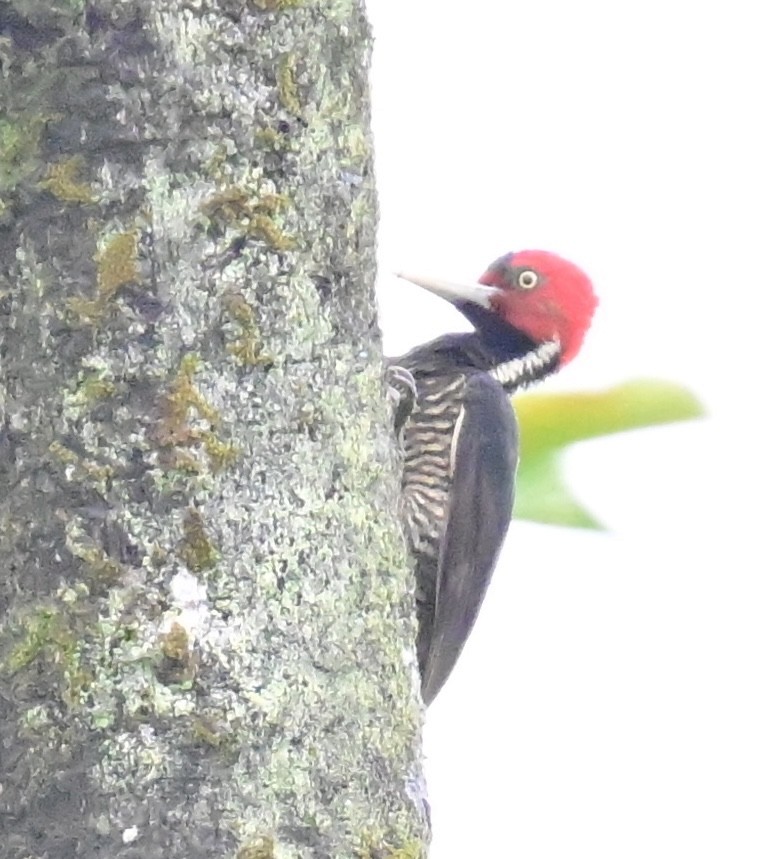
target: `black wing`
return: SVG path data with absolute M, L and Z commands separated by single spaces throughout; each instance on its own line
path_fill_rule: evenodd
M 422 698 L 429 704 L 440 690 L 453 668 L 477 617 L 511 518 L 518 453 L 518 431 L 512 407 L 500 384 L 484 373 L 472 377 L 467 383 L 452 449 L 452 479 L 446 525 L 440 551 L 431 635 L 422 675 Z

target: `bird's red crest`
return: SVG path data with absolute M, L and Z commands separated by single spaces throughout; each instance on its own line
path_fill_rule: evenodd
M 561 346 L 560 364 L 566 364 L 578 353 L 597 305 L 597 300 L 590 280 L 581 269 L 559 256 L 546 251 L 528 250 L 509 254 L 495 261 L 480 279 L 480 283 L 500 288 L 501 292 L 492 299 L 493 307 L 505 320 L 538 343 L 557 339 Z

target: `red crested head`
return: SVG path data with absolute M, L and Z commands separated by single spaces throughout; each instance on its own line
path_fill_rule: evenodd
M 560 365 L 569 362 L 579 351 L 597 305 L 597 300 L 590 280 L 580 268 L 548 251 L 528 250 L 508 254 L 495 261 L 480 279 L 479 283 L 496 289 L 489 297 L 489 305 L 501 318 L 537 343 L 556 341 L 560 343 Z

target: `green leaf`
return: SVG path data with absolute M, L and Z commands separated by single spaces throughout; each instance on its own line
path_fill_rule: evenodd
M 514 517 L 537 522 L 575 527 L 599 529 L 603 527 L 570 492 L 562 477 L 560 455 L 565 448 L 575 442 L 633 429 L 676 422 L 700 417 L 705 413 L 698 399 L 685 388 L 674 383 L 660 380 L 633 380 L 603 391 L 523 395 L 514 399 L 513 403 L 520 426 L 521 446 L 521 460 L 517 475 Z

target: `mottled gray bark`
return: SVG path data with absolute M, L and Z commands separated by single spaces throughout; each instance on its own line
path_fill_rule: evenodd
M 369 34 L 361 2 L 102 0 L 0 3 L 0 857 L 77 857 L 410 857 L 424 854 L 427 829 L 420 764 L 420 710 L 414 686 L 413 589 L 396 513 L 398 467 L 387 420 L 373 289 L 376 209 L 366 83 Z

